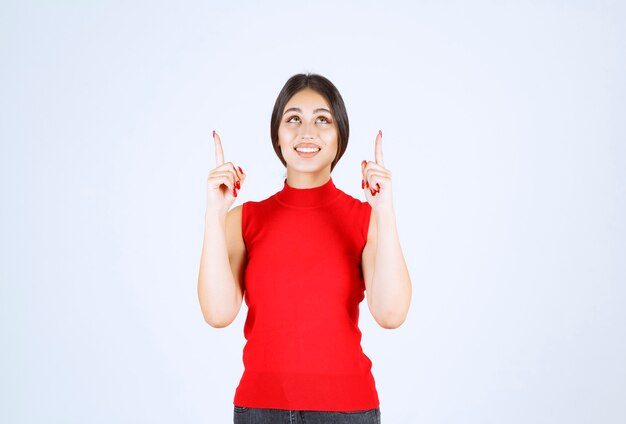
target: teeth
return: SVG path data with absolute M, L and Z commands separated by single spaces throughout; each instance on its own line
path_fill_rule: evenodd
M 318 152 L 321 149 L 317 148 L 314 148 L 300 147 L 295 149 L 299 152 L 308 153 Z

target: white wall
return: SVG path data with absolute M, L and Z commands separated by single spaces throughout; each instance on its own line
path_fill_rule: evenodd
M 95 2 L 44 2 L 4 1 L 0 6 L 0 183 L 2 204 L 0 226 L 0 421 L 8 423 L 232 423 L 232 398 L 242 370 L 244 308 L 232 326 L 217 331 L 203 322 L 195 290 L 203 231 L 206 174 L 214 165 L 211 131 L 216 128 L 222 136 L 227 160 L 238 162 L 249 176 L 237 202 L 263 199 L 282 187 L 283 170 L 269 143 L 269 120 L 274 100 L 287 78 L 297 72 L 318 72 L 330 78 L 343 93 L 351 121 L 351 144 L 332 176 L 338 186 L 360 199 L 360 160 L 373 157 L 374 136 L 380 128 L 384 131 L 385 163 L 393 172 L 398 225 L 415 288 L 408 321 L 396 331 L 378 328 L 362 303 L 363 349 L 373 361 L 384 423 L 626 423 L 626 266 L 626 152 L 625 3 L 616 1 L 476 2 L 269 2 Z

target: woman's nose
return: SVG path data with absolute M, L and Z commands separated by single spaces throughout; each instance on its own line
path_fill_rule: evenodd
M 316 136 L 315 129 L 315 125 L 313 124 L 308 123 L 304 122 L 300 127 L 300 138 L 305 139 L 314 139 Z

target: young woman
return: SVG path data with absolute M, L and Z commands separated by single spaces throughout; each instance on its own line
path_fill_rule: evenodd
M 248 312 L 244 328 L 246 343 L 243 353 L 244 371 L 234 397 L 234 423 L 380 423 L 379 399 L 371 369 L 371 362 L 361 349 L 361 333 L 358 327 L 359 305 L 367 293 L 367 304 L 376 322 L 384 328 L 396 328 L 404 322 L 410 305 L 411 282 L 399 241 L 392 199 L 392 175 L 383 164 L 382 135 L 380 130 L 375 140 L 375 160 L 361 162 L 362 184 L 367 202 L 360 201 L 346 194 L 334 185 L 330 174 L 346 149 L 349 135 L 348 118 L 342 98 L 335 86 L 323 76 L 298 74 L 288 80 L 278 96 L 271 118 L 271 137 L 274 150 L 288 171 L 283 190 L 262 201 L 245 203 L 230 210 L 246 178 L 244 171 L 233 163 L 225 162 L 220 136 L 213 132 L 217 165 L 208 175 L 204 238 L 198 284 L 198 295 L 204 319 L 213 327 L 225 327 L 234 320 L 245 296 Z

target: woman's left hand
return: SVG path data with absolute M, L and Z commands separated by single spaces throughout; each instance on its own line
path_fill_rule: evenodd
M 384 167 L 382 147 L 382 131 L 379 131 L 375 140 L 375 162 L 363 160 L 361 164 L 362 178 L 362 188 L 364 189 L 367 201 L 375 212 L 385 209 L 392 210 L 391 172 Z

